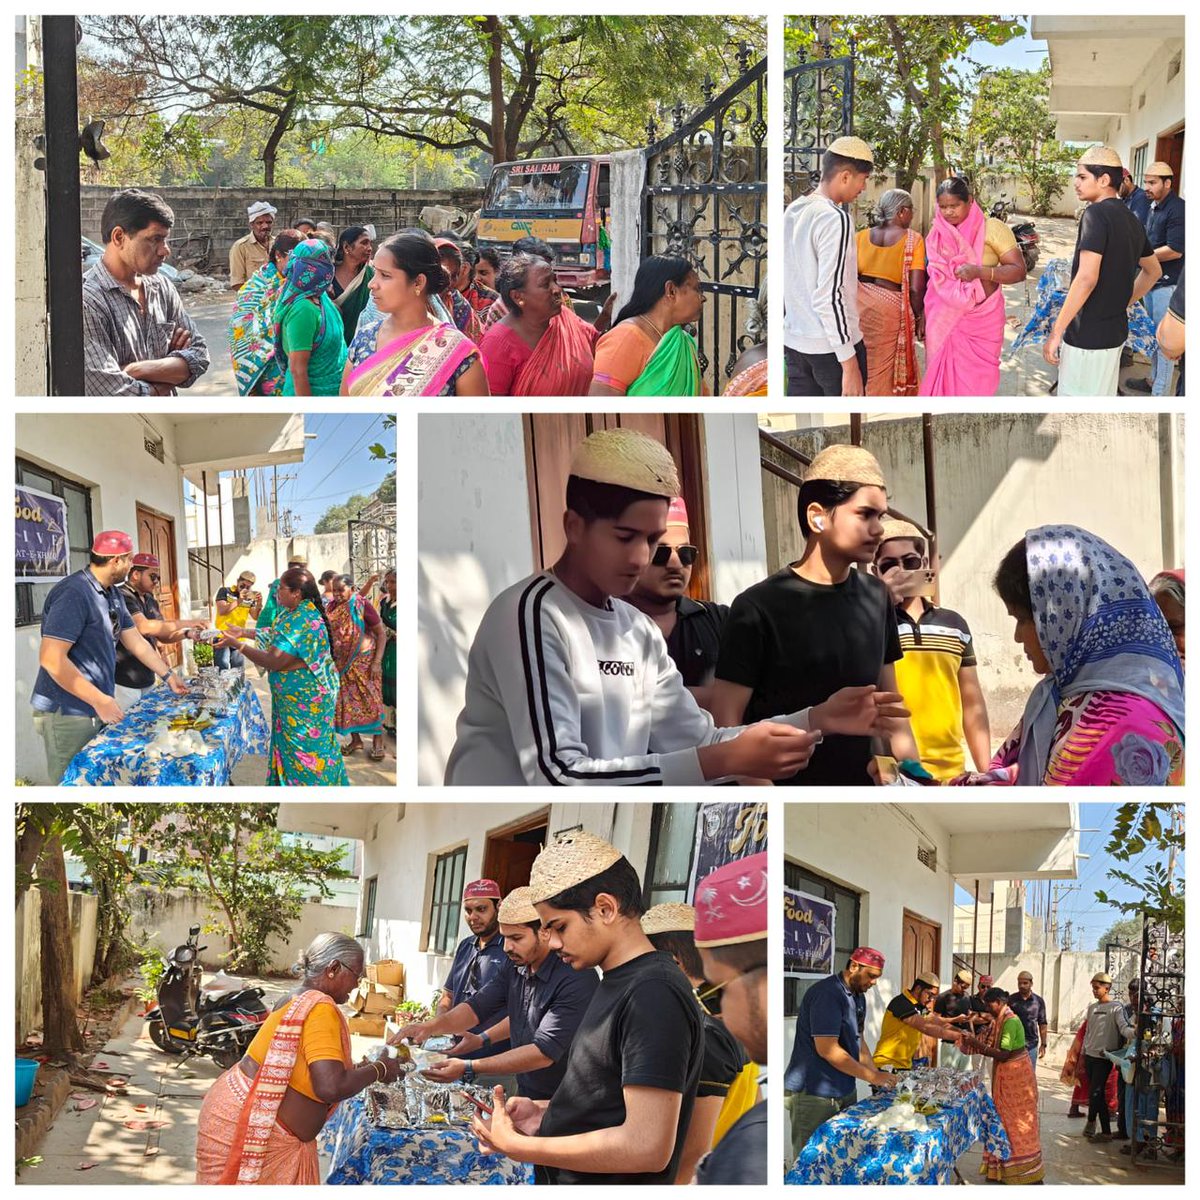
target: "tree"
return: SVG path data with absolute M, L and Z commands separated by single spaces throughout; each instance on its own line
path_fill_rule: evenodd
M 1050 64 L 1047 58 L 1038 71 L 1005 68 L 985 73 L 980 79 L 963 143 L 968 161 L 981 162 L 988 156 L 992 156 L 994 172 L 1017 176 L 1030 192 L 1032 213 L 1046 216 L 1054 199 L 1066 186 L 1067 170 L 1076 159 L 1076 152 L 1055 138 L 1056 121 L 1049 108 Z
M 356 493 L 343 503 L 331 505 L 315 524 L 314 534 L 345 532 L 347 521 L 357 518 L 360 511 L 370 503 L 371 497 Z
M 111 98 L 96 94 L 91 115 L 138 126 L 154 117 L 164 124 L 161 136 L 169 141 L 195 131 L 197 116 L 215 117 L 238 109 L 251 111 L 267 119 L 257 154 L 263 165 L 263 186 L 274 187 L 276 162 L 282 140 L 301 120 L 326 130 L 335 128 L 346 110 L 336 99 L 347 92 L 368 89 L 383 75 L 388 24 L 372 17 L 344 16 L 271 15 L 245 17 L 122 15 L 85 18 L 84 30 L 95 50 L 81 53 L 82 74 L 97 73 L 118 87 Z
M 978 69 L 969 56 L 970 47 L 978 41 L 1000 46 L 1024 32 L 1024 27 L 1016 18 L 980 16 L 879 16 L 850 17 L 833 22 L 833 52 L 838 55 L 849 53 L 849 38 L 856 38 L 858 66 L 855 87 L 855 132 L 873 147 L 877 169 L 894 171 L 898 187 L 909 189 L 930 158 L 939 182 L 948 175 L 952 165 L 949 145 L 960 121 Z M 815 33 L 806 19 L 794 18 L 788 28 L 786 42 L 789 51 L 811 50 L 815 43 Z
M 270 965 L 272 939 L 287 940 L 306 900 L 315 894 L 325 899 L 333 894 L 328 883 L 354 876 L 341 866 L 342 850 L 324 851 L 287 841 L 276 825 L 278 805 L 262 803 L 181 803 L 142 806 L 137 822 L 137 836 L 156 851 L 155 872 L 159 886 L 186 888 L 207 899 L 211 918 L 204 931 L 229 937 L 231 948 L 226 965 L 234 969 L 263 970 Z
M 1141 856 L 1150 848 L 1167 857 L 1166 864 L 1160 858 L 1147 864 L 1140 880 L 1127 871 L 1115 868 L 1108 870 L 1107 877 L 1134 890 L 1139 897 L 1131 901 L 1121 901 L 1111 898 L 1102 889 L 1095 892 L 1098 900 L 1126 914 L 1144 914 L 1164 921 L 1172 932 L 1181 933 L 1184 927 L 1185 901 L 1183 880 L 1174 876 L 1172 869 L 1175 855 L 1183 851 L 1182 807 L 1168 803 L 1146 804 L 1128 803 L 1120 806 L 1105 853 L 1119 861 L 1127 863 Z
M 1108 943 L 1115 943 L 1140 947 L 1142 939 L 1142 929 L 1144 921 L 1142 915 L 1138 913 L 1129 917 L 1119 919 L 1104 933 L 1098 938 L 1096 951 L 1104 951 Z

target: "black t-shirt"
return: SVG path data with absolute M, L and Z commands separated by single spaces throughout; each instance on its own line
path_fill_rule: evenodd
M 1183 324 L 1185 320 L 1185 288 L 1184 284 L 1185 270 L 1181 268 L 1176 287 L 1168 307 L 1169 311 Z
M 536 1166 L 536 1182 L 544 1184 L 674 1184 L 694 1102 L 704 1054 L 702 1013 L 685 976 L 668 954 L 654 950 L 606 972 L 572 1041 L 563 1078 L 544 1113 L 539 1136 L 563 1136 L 622 1125 L 626 1117 L 623 1086 L 653 1087 L 681 1093 L 682 1099 L 673 1152 L 666 1168 L 659 1172 L 631 1173 L 588 1173 L 554 1167 Z
M 1078 270 L 1081 253 L 1088 250 L 1102 255 L 1099 277 L 1096 286 L 1064 334 L 1064 342 L 1079 349 L 1109 349 L 1123 345 L 1128 335 L 1127 312 L 1140 259 L 1154 254 L 1145 228 L 1119 198 L 1111 197 L 1089 206 L 1082 214 L 1072 266 L 1072 279 Z
M 877 684 L 882 667 L 902 657 L 895 612 L 884 584 L 864 571 L 852 570 L 841 584 L 823 585 L 800 578 L 789 565 L 736 597 L 723 629 L 716 678 L 754 689 L 743 716 L 747 724 L 821 703 L 840 688 Z M 871 753 L 871 738 L 826 734 L 804 769 L 790 779 L 776 780 L 777 785 L 870 785 L 867 767 Z
M 933 1010 L 935 1014 L 949 1019 L 968 1014 L 971 1010 L 971 998 L 968 994 L 956 995 L 951 989 L 937 997 L 933 1005 Z M 952 1044 L 952 1039 L 942 1038 L 943 1042 Z
M 666 640 L 668 653 L 679 669 L 686 687 L 702 686 L 710 682 L 715 669 L 720 645 L 721 629 L 729 611 L 727 606 L 708 601 L 698 601 L 681 596 L 676 605 L 677 619 L 670 635 Z
M 115 682 L 128 688 L 145 689 L 153 686 L 156 678 L 152 670 L 145 666 L 130 653 L 118 639 L 116 646 Z M 153 594 L 142 594 L 127 581 L 118 588 L 132 619 L 137 613 L 150 620 L 162 620 L 162 612 Z M 155 638 L 143 634 L 152 648 L 157 648 L 157 642 Z
M 731 1084 L 748 1061 L 744 1049 L 720 1019 L 704 1012 L 702 1016 L 704 1028 L 704 1050 L 701 1071 L 696 1093 L 697 1097 L 725 1097 Z
M 719 1143 L 697 1166 L 696 1183 L 703 1185 L 764 1185 L 768 1183 L 767 1162 L 767 1102 L 763 1100 L 746 1112 L 732 1125 Z

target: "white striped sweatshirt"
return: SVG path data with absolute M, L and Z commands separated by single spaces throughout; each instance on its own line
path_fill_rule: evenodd
M 855 233 L 849 211 L 815 191 L 789 204 L 784 217 L 784 344 L 806 354 L 835 354 L 840 363 L 851 358 L 861 335 L 857 307 L 857 259 Z
M 603 609 L 586 603 L 549 572 L 541 572 L 507 589 L 491 602 L 469 652 L 465 704 L 457 723 L 457 737 L 444 774 L 446 785 L 672 785 L 705 783 L 696 748 L 734 738 L 742 728 L 718 728 L 686 688 L 658 627 L 648 616 L 622 600 L 611 598 Z M 807 730 L 808 709 L 779 720 Z

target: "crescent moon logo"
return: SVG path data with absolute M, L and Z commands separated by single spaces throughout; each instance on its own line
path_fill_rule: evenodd
M 732 897 L 733 902 L 742 907 L 751 907 L 761 903 L 765 900 L 767 888 L 767 877 L 765 871 L 760 871 L 759 887 L 747 898 L 743 898 L 736 896 Z

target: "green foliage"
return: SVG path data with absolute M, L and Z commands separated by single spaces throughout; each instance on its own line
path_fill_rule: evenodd
M 396 462 L 396 452 L 394 448 L 389 452 L 382 443 L 374 443 L 367 448 L 372 459 Z M 380 498 L 388 502 L 395 502 L 395 472 L 393 471 L 389 477 L 391 481 L 391 498 L 383 496 L 383 484 L 379 490 Z M 382 425 L 385 431 L 389 430 L 394 431 L 396 424 L 396 415 L 384 415 L 382 419 Z
M 158 882 L 162 887 L 183 887 L 207 899 L 210 915 L 204 931 L 230 938 L 231 950 L 226 967 L 251 971 L 264 969 L 270 962 L 269 944 L 274 938 L 286 942 L 307 898 L 332 896 L 329 882 L 354 877 L 341 864 L 342 850 L 322 851 L 287 841 L 276 826 L 278 804 L 179 803 L 141 806 L 137 823 L 141 839 L 155 848 Z
M 344 502 L 330 506 L 316 523 L 313 530 L 316 534 L 345 532 L 347 521 L 357 518 L 358 514 L 370 502 L 371 497 L 356 493 Z
M 898 187 L 909 188 L 930 159 L 940 179 L 953 167 L 950 143 L 960 126 L 980 68 L 970 58 L 970 47 L 979 41 L 999 46 L 1024 33 L 1024 26 L 1014 17 L 924 15 L 920 16 L 877 15 L 835 19 L 832 23 L 833 54 L 848 54 L 850 37 L 857 39 L 854 132 L 872 146 L 880 172 L 895 172 Z M 816 43 L 815 35 L 808 18 L 790 18 L 784 34 L 790 63 L 801 51 L 810 52 Z
M 1118 943 L 1123 945 L 1140 947 L 1142 942 L 1142 931 L 1144 919 L 1140 912 L 1131 916 L 1119 919 L 1104 933 L 1098 939 L 1096 949 L 1102 952 L 1108 943 Z
M 214 661 L 214 651 L 212 645 L 202 642 L 196 642 L 193 646 L 193 657 L 197 667 L 204 667 L 213 665 Z
M 432 1015 L 431 1008 L 414 1000 L 406 1000 L 399 1003 L 396 1008 L 396 1013 L 404 1023 L 414 1023 L 429 1020 Z
M 135 989 L 135 996 L 144 1003 L 151 1003 L 156 1000 L 158 987 L 166 970 L 166 963 L 160 952 L 153 948 L 147 948 L 142 951 L 143 956 L 139 965 L 139 973 L 142 979 L 142 985 Z
M 1077 153 L 1055 137 L 1056 121 L 1049 109 L 1050 66 L 1048 58 L 1037 72 L 1005 68 L 987 73 L 981 78 L 962 143 L 967 162 L 981 163 L 991 155 L 993 175 L 1012 174 L 1022 181 L 1030 192 L 1032 213 L 1046 216 L 1056 196 L 1064 190 Z
M 1175 806 L 1168 803 L 1146 804 L 1129 803 L 1120 806 L 1105 852 L 1118 861 L 1128 863 L 1140 858 L 1147 850 L 1155 850 L 1165 857 L 1171 852 L 1182 853 L 1184 845 L 1181 814 L 1177 824 L 1171 822 Z M 1111 898 L 1102 889 L 1095 892 L 1098 900 L 1126 914 L 1146 914 L 1165 921 L 1172 932 L 1181 933 L 1184 927 L 1185 906 L 1184 885 L 1181 871 L 1173 878 L 1169 875 L 1167 863 L 1159 859 L 1144 865 L 1144 875 L 1139 879 L 1123 869 L 1113 868 L 1107 872 L 1108 878 L 1124 884 L 1139 895 L 1134 901 L 1121 901 Z

